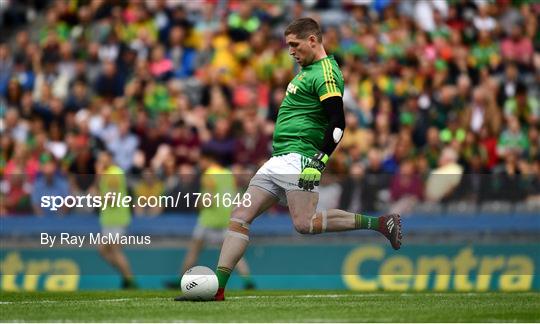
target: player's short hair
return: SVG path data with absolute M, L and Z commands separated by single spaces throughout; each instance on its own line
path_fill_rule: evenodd
M 302 39 L 307 39 L 311 35 L 316 36 L 318 42 L 322 44 L 322 32 L 320 27 L 318 23 L 312 18 L 307 17 L 305 18 L 300 18 L 296 19 L 286 27 L 284 34 L 286 36 L 290 34 L 294 34 L 297 38 Z

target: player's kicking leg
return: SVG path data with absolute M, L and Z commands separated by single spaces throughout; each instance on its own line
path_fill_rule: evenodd
M 219 288 L 214 300 L 221 301 L 225 298 L 224 294 L 226 285 L 232 271 L 245 252 L 249 242 L 249 226 L 254 219 L 275 203 L 277 202 L 277 197 L 265 190 L 255 186 L 250 186 L 247 191 L 250 196 L 250 206 L 245 206 L 241 205 L 233 210 L 230 221 L 230 224 L 222 246 L 216 274 L 218 278 Z M 175 297 L 175 301 L 187 301 L 188 299 L 183 296 Z
M 303 234 L 318 234 L 324 232 L 333 232 L 355 230 L 363 229 L 374 230 L 385 236 L 390 242 L 393 248 L 397 251 L 401 246 L 401 242 L 402 236 L 400 214 L 389 214 L 378 217 L 372 217 L 360 214 L 356 214 L 341 210 L 335 209 L 331 209 L 320 212 L 316 212 L 316 207 L 318 200 L 318 193 L 314 192 L 298 190 L 287 191 L 287 199 L 292 219 L 295 227 L 297 231 Z

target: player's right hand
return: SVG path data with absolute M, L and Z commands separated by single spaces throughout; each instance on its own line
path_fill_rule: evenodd
M 299 178 L 298 186 L 302 189 L 312 191 L 314 187 L 319 185 L 322 173 L 324 170 L 327 162 L 329 158 L 325 153 L 319 152 L 314 156 L 302 171 Z
M 302 171 L 300 175 L 298 185 L 301 189 L 308 190 L 310 191 L 314 189 L 314 187 L 319 185 L 321 177 L 321 172 L 315 168 L 307 167 Z

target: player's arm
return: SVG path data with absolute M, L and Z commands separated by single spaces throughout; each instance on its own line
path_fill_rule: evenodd
M 322 146 L 304 169 L 303 169 L 299 179 L 298 187 L 308 190 L 312 190 L 314 186 L 318 186 L 320 181 L 321 175 L 326 166 L 330 156 L 341 140 L 345 129 L 345 120 L 342 97 L 338 95 L 331 96 L 321 101 L 323 108 L 327 113 L 329 118 L 329 123 L 325 133 Z
M 341 96 L 333 96 L 323 100 L 321 103 L 324 109 L 327 113 L 329 117 L 329 124 L 327 129 L 325 133 L 322 147 L 320 151 L 325 154 L 329 157 L 335 149 L 341 140 L 345 129 L 345 118 L 343 105 L 343 101 Z

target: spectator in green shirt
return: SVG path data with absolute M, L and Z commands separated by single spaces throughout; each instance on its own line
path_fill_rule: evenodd
M 258 29 L 261 23 L 258 17 L 254 14 L 252 5 L 249 1 L 241 2 L 238 12 L 234 12 L 229 15 L 227 23 L 229 28 L 230 28 L 231 36 L 234 40 L 239 41 L 247 40 L 249 37 L 249 35 Z
M 510 153 L 514 152 L 520 154 L 527 150 L 529 146 L 529 142 L 526 134 L 521 130 L 521 126 L 519 120 L 514 116 L 509 116 L 507 120 L 508 120 L 508 126 L 501 134 L 498 141 L 497 148 L 497 152 L 500 157 L 503 157 Z
M 479 38 L 477 44 L 472 47 L 471 53 L 469 58 L 469 62 L 473 67 L 478 68 L 490 67 L 493 68 L 499 65 L 501 60 L 499 47 L 497 43 L 492 42 L 489 31 L 481 31 L 479 34 Z
M 513 116 L 517 117 L 520 123 L 524 125 L 534 125 L 538 123 L 540 116 L 540 104 L 537 98 L 528 95 L 527 87 L 523 84 L 519 83 L 516 88 L 516 95 L 513 97 L 506 100 L 504 106 L 504 113 L 506 117 Z

